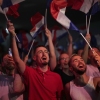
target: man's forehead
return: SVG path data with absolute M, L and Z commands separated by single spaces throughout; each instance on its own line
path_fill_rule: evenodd
M 75 56 L 74 57 L 73 55 L 72 60 L 77 59 L 82 59 L 82 57 L 77 55 Z
M 64 53 L 59 56 L 61 57 L 69 57 L 69 55 L 65 53 Z
M 38 47 L 36 50 L 36 51 L 43 50 L 48 50 L 44 47 Z

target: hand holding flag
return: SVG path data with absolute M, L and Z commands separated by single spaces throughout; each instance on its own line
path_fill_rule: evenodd
M 8 20 L 7 25 L 7 27 L 10 33 L 12 33 L 13 36 L 15 36 L 15 29 L 13 23 L 12 24 L 10 20 Z
M 51 33 L 49 29 L 47 28 L 45 28 L 45 34 L 49 40 L 50 37 L 52 39 Z
M 7 27 L 9 31 L 12 35 L 13 36 L 17 38 L 18 42 L 20 42 L 17 36 L 16 37 L 15 29 L 13 23 L 10 22 L 10 20 L 8 20 L 7 25 Z

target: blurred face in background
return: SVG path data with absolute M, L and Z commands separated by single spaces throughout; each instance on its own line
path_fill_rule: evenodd
M 69 56 L 68 54 L 64 53 L 60 55 L 60 57 L 59 62 L 62 68 L 68 68 Z
M 6 55 L 3 57 L 2 66 L 6 71 L 6 74 L 10 74 L 8 75 L 12 74 L 12 70 L 13 72 L 15 68 L 15 63 L 12 56 L 11 56 L 7 54 L 8 55 Z

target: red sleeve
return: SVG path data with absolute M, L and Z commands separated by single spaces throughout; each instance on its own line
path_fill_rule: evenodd
M 58 85 L 57 83 L 58 87 L 57 94 L 58 98 L 61 98 L 63 90 L 63 86 L 62 81 L 60 75 L 58 78 Z
M 26 66 L 24 73 L 22 75 L 25 85 L 28 85 L 29 83 L 30 70 L 30 67 Z

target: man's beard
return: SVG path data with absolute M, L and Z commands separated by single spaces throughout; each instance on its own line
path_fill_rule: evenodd
M 44 66 L 48 65 L 48 62 L 45 62 L 41 64 Z
M 77 74 L 82 75 L 86 72 L 86 68 L 83 70 L 74 69 Z

